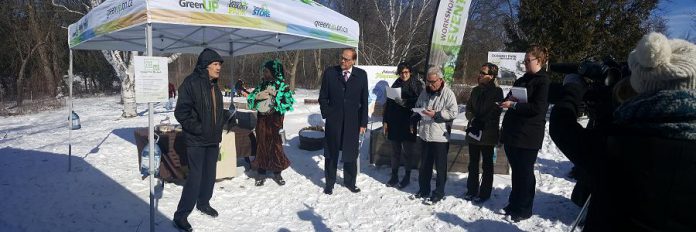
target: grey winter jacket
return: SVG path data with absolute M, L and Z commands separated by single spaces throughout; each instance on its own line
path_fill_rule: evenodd
M 448 142 L 450 136 L 447 128 L 446 123 L 453 121 L 458 116 L 458 108 L 455 95 L 452 90 L 445 86 L 443 86 L 441 90 L 430 94 L 425 88 L 420 94 L 415 106 L 417 108 L 422 108 L 434 110 L 436 112 L 433 119 L 421 119 L 418 128 L 418 134 L 421 139 L 427 142 Z

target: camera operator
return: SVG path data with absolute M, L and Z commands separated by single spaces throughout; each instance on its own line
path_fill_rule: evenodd
M 576 115 L 579 104 L 591 94 L 584 78 L 573 74 L 565 76 L 563 88 L 564 96 L 553 108 L 550 120 L 550 134 L 556 145 L 575 165 L 588 171 L 592 195 L 584 231 L 696 231 L 696 222 L 693 218 L 696 207 L 696 45 L 682 40 L 668 40 L 663 34 L 651 33 L 642 38 L 627 59 L 632 74 L 629 79 L 624 79 L 614 86 L 607 102 L 621 103 L 613 113 L 612 123 L 592 128 L 584 128 L 577 122 Z M 629 84 L 638 95 L 626 99 L 626 88 Z

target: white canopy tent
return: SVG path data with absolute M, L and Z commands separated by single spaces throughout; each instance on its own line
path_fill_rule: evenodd
M 71 49 L 86 50 L 103 50 L 146 51 L 146 36 L 145 31 L 148 23 L 152 26 L 152 48 L 155 53 L 198 53 L 205 47 L 212 48 L 224 56 L 234 56 L 257 53 L 289 50 L 358 47 L 359 27 L 357 22 L 310 0 L 286 0 L 270 1 L 248 0 L 241 1 L 227 0 L 182 0 L 178 1 L 166 0 L 110 0 L 99 5 L 77 22 L 69 26 L 69 44 Z
M 359 26 L 357 22 L 311 0 L 276 0 L 272 1 L 250 0 L 237 1 L 233 0 L 108 0 L 93 9 L 76 23 L 70 25 L 68 31 L 68 42 L 71 50 L 70 57 L 70 81 L 69 116 L 72 111 L 72 50 L 114 50 L 146 52 L 147 57 L 155 53 L 189 53 L 198 54 L 205 48 L 210 48 L 225 56 L 235 56 L 258 53 L 292 50 L 357 47 L 359 38 Z M 154 144 L 153 104 L 149 102 L 149 155 L 153 158 Z M 154 186 L 151 172 L 150 179 L 150 230 L 154 232 Z M 71 157 L 71 144 L 69 140 L 69 152 Z M 69 130 L 73 121 L 69 120 Z M 153 167 L 151 158 L 149 167 Z

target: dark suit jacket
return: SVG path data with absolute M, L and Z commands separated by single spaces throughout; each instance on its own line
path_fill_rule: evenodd
M 359 148 L 359 127 L 367 127 L 368 117 L 368 88 L 367 75 L 365 71 L 353 66 L 351 75 L 347 82 L 344 80 L 340 66 L 334 66 L 326 69 L 323 74 L 319 100 L 322 118 L 326 119 L 325 138 L 325 149 L 324 153 L 327 158 L 334 159 L 338 158 L 339 150 L 343 151 L 342 161 L 346 162 L 355 162 L 358 156 Z

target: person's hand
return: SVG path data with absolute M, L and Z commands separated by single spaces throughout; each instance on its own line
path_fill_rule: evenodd
M 513 102 L 515 101 L 511 101 L 510 100 L 500 103 L 500 108 L 506 109 L 511 108 L 514 103 Z
M 405 103 L 403 99 L 401 98 L 395 98 L 394 100 L 398 105 L 403 106 L 404 106 L 404 102 Z
M 364 134 L 366 129 L 366 127 L 360 127 L 360 134 Z
M 422 111 L 422 113 L 431 118 L 433 118 L 435 115 L 435 111 L 429 109 L 427 110 Z
M 383 123 L 383 132 L 385 136 L 388 134 L 388 125 L 387 123 Z

